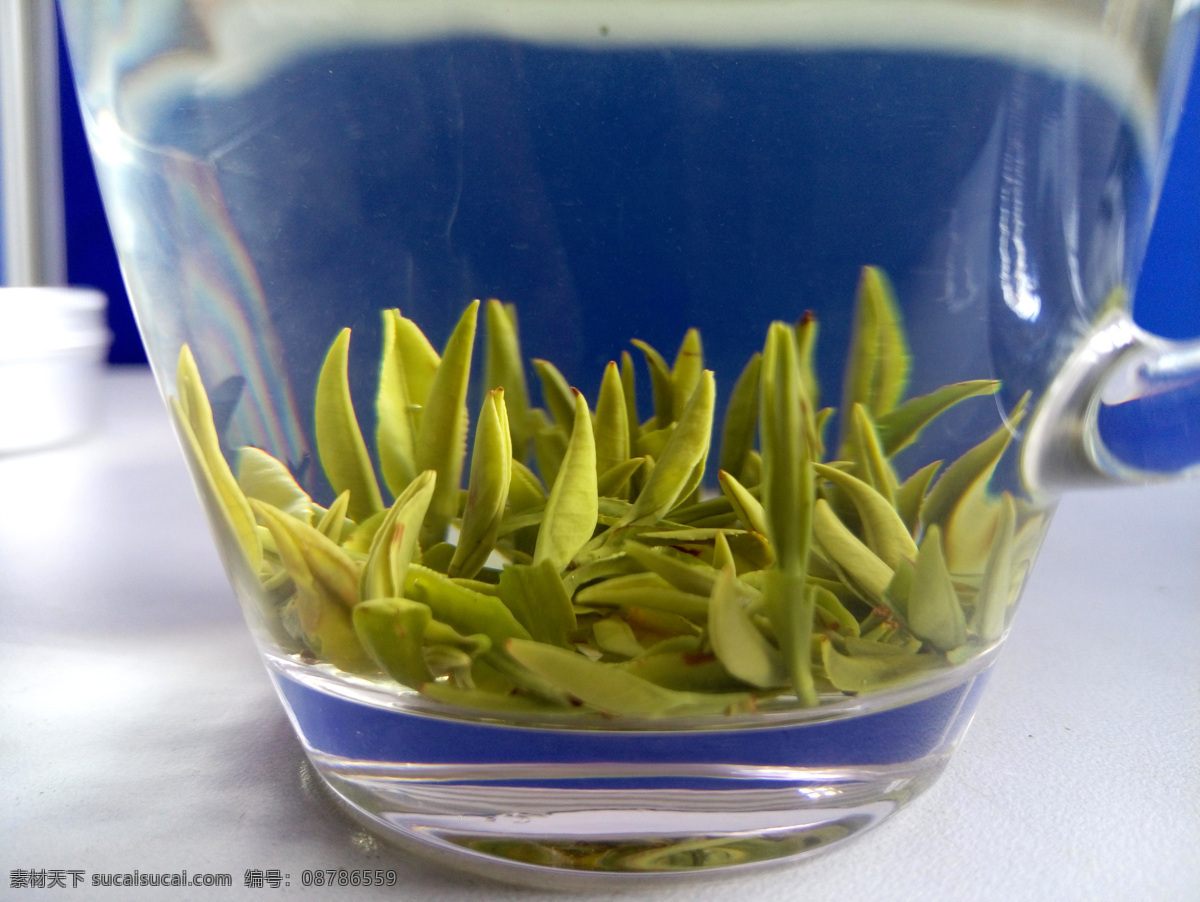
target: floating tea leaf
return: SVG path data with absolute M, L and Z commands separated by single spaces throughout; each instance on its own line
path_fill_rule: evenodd
M 356 521 L 364 520 L 383 509 L 383 502 L 370 458 L 353 408 L 348 379 L 349 329 L 343 329 L 329 350 L 321 370 L 316 393 L 315 430 L 319 456 L 326 476 L 336 492 L 350 491 L 349 516 Z
M 437 473 L 436 487 L 423 531 L 422 542 L 432 544 L 441 539 L 458 506 L 458 493 L 465 454 L 468 417 L 466 401 L 479 302 L 475 301 L 468 306 L 447 342 L 423 410 L 416 449 L 418 471 L 433 470 Z
M 564 569 L 575 555 L 591 538 L 596 526 L 598 514 L 598 500 L 595 449 L 590 413 L 581 393 L 575 392 L 576 415 L 570 442 L 546 504 L 545 512 L 534 553 L 534 563 L 550 560 L 558 571 Z

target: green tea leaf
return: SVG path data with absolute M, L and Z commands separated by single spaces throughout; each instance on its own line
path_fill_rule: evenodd
M 974 380 L 944 386 L 929 394 L 911 398 L 878 418 L 875 423 L 885 455 L 891 456 L 911 444 L 925 427 L 943 413 L 963 400 L 973 397 L 993 394 L 1001 387 L 998 380 Z
M 601 474 L 597 482 L 597 492 L 602 497 L 624 499 L 627 494 L 627 488 L 634 474 L 640 470 L 646 458 L 636 457 L 624 461 L 612 467 Z
M 433 616 L 428 605 L 400 598 L 380 598 L 364 601 L 355 607 L 352 616 L 355 632 L 362 646 L 374 661 L 390 676 L 403 685 L 416 688 L 433 679 L 422 652 L 425 632 Z
M 476 430 L 467 501 L 462 520 L 457 548 L 449 569 L 450 576 L 472 577 L 478 573 L 494 549 L 507 503 L 512 473 L 513 447 L 503 389 L 494 389 L 487 394 Z
M 533 565 L 512 565 L 505 567 L 501 574 L 499 588 L 500 598 L 533 639 L 566 648 L 573 648 L 569 639 L 576 627 L 576 619 L 571 600 L 554 564 L 549 559 Z
M 970 626 L 971 631 L 987 644 L 996 640 L 1003 634 L 1015 570 L 1014 559 L 1016 520 L 1016 512 L 1013 499 L 1010 493 L 1005 492 L 1000 499 L 999 514 L 979 593 L 976 598 Z
M 260 449 L 247 446 L 239 449 L 237 483 L 245 496 L 267 502 L 291 516 L 311 525 L 312 519 L 312 502 L 310 497 L 296 482 L 284 464 Z
M 756 497 L 729 473 L 722 470 L 717 475 L 723 494 L 730 502 L 738 519 L 748 528 L 764 535 L 767 534 L 766 516 L 762 505 Z
M 681 590 L 654 572 L 617 576 L 594 583 L 576 593 L 575 604 L 591 607 L 628 609 L 636 607 L 647 608 L 679 615 L 691 619 L 702 619 L 708 615 L 708 596 Z
M 861 404 L 856 404 L 851 414 L 852 422 L 852 440 L 850 448 L 855 465 L 851 472 L 885 498 L 889 505 L 894 505 L 895 493 L 898 487 L 898 479 L 881 446 L 874 424 L 866 410 Z
M 564 376 L 554 365 L 547 361 L 535 358 L 532 362 L 541 382 L 544 403 L 556 424 L 568 433 L 573 429 L 576 412 L 576 406 L 573 394 L 573 390 Z
M 255 500 L 250 503 L 254 512 L 271 533 L 279 552 L 281 561 L 298 587 L 318 582 L 334 598 L 349 610 L 358 602 L 359 571 L 357 567 L 341 548 L 316 529 L 264 502 Z
M 412 563 L 405 574 L 404 597 L 427 604 L 436 619 L 449 625 L 465 635 L 480 633 L 486 635 L 495 646 L 502 646 L 507 638 L 529 638 L 529 634 L 499 598 L 479 593 L 458 585 L 442 574 L 420 564 Z
M 457 513 L 459 489 L 466 450 L 466 438 L 468 418 L 466 404 L 479 302 L 474 300 L 466 309 L 447 342 L 422 414 L 416 449 L 417 470 L 435 470 L 437 474 L 435 490 L 422 534 L 422 544 L 431 545 L 441 540 L 452 517 Z
M 768 641 L 754 624 L 744 605 L 733 568 L 730 564 L 722 569 L 717 579 L 710 598 L 708 628 L 713 651 L 729 673 L 748 684 L 762 688 L 772 688 L 784 685 L 788 682 L 788 673 L 780 652 Z
M 1026 395 L 1003 424 L 985 440 L 968 451 L 950 465 L 934 485 L 926 497 L 921 514 L 922 523 L 926 526 L 946 524 L 955 508 L 972 487 L 977 484 L 986 485 L 1013 437 L 1025 414 Z
M 940 530 L 934 525 L 929 527 L 920 545 L 912 589 L 907 608 L 908 625 L 913 633 L 943 651 L 949 651 L 964 644 L 967 639 L 965 618 L 943 554 Z
M 393 351 L 402 366 L 409 401 L 419 409 L 426 405 L 440 364 L 440 357 L 420 328 L 410 319 L 404 317 L 396 310 L 392 313 L 393 325 Z M 414 420 L 414 426 L 419 426 L 419 421 Z
M 403 596 L 406 572 L 416 553 L 422 524 L 435 490 L 436 473 L 428 469 L 414 479 L 401 494 L 387 513 L 373 537 L 359 582 L 358 593 L 362 600 Z
M 719 693 L 744 690 L 745 683 L 733 677 L 713 654 L 694 651 L 667 650 L 663 646 L 682 640 L 696 643 L 695 637 L 677 637 L 655 645 L 634 659 L 619 665 L 628 672 L 640 678 L 665 688 L 683 691 L 705 693 Z
M 845 637 L 858 637 L 860 633 L 859 622 L 845 606 L 837 594 L 810 577 L 809 584 L 816 607 L 828 614 L 837 625 L 838 632 Z
M 296 588 L 295 609 L 306 642 L 315 654 L 347 672 L 364 672 L 373 668 L 373 663 L 360 644 L 353 627 L 350 611 L 357 600 L 358 575 L 353 563 L 342 551 L 320 532 L 264 503 L 256 501 L 251 505 L 271 533 L 282 561 Z
M 459 708 L 472 709 L 501 714 L 534 714 L 552 712 L 556 714 L 575 713 L 593 713 L 588 709 L 569 709 L 565 701 L 556 704 L 539 697 L 532 697 L 525 695 L 503 694 L 477 689 L 464 689 L 448 683 L 430 682 L 419 687 L 421 693 L 436 701 Z
M 646 681 L 619 667 L 599 663 L 573 652 L 536 642 L 511 640 L 506 647 L 510 655 L 526 668 L 588 705 L 611 715 L 644 718 L 652 718 L 671 713 L 722 713 L 730 707 L 746 700 L 747 696 L 743 693 L 713 695 L 670 690 Z
M 712 567 L 695 558 L 675 554 L 662 550 L 653 550 L 631 541 L 624 546 L 626 557 L 635 562 L 646 571 L 656 574 L 672 586 L 681 591 L 706 598 L 711 594 L 716 583 L 718 572 Z
M 376 399 L 376 445 L 385 482 L 394 496 L 400 494 L 416 475 L 415 446 L 416 427 L 413 413 L 419 406 L 410 398 L 406 369 L 398 333 L 398 322 L 402 319 L 399 310 L 383 311 L 383 351 L 380 364 L 379 383 Z
M 734 567 L 736 575 L 737 570 L 735 558 L 724 530 L 720 530 L 714 543 L 712 567 L 719 572 L 726 567 Z
M 616 363 L 610 362 L 605 370 L 596 407 L 594 427 L 596 454 L 597 475 L 602 476 L 612 469 L 625 463 L 630 457 L 629 418 L 626 409 L 624 392 Z
M 343 329 L 329 350 L 320 373 L 316 392 L 315 415 L 315 428 L 318 451 L 323 469 L 335 492 L 350 491 L 349 516 L 356 521 L 365 520 L 384 507 L 371 461 L 354 412 L 348 381 L 348 360 L 350 329 Z
M 824 499 L 817 499 L 813 513 L 813 535 L 830 562 L 834 564 L 853 587 L 872 603 L 880 601 L 893 575 L 892 569 L 855 536 L 839 519 Z
M 731 392 L 723 423 L 719 463 L 720 469 L 740 479 L 747 457 L 753 448 L 759 413 L 759 389 L 762 360 L 762 353 L 756 352 L 745 366 Z
M 838 652 L 827 636 L 818 636 L 820 658 L 827 678 L 838 689 L 844 692 L 857 693 L 878 690 L 902 683 L 938 667 L 942 664 L 935 655 L 894 654 L 846 656 Z
M 648 368 L 650 372 L 655 409 L 655 429 L 665 429 L 676 420 L 674 379 L 671 372 L 662 356 L 646 342 L 636 339 L 630 342 L 642 351 Z
M 694 487 L 697 467 L 706 459 L 711 434 L 715 399 L 715 383 L 711 371 L 705 370 L 695 392 L 681 416 L 671 437 L 630 510 L 621 520 L 621 525 L 638 524 L 659 521 Z
M 518 460 L 512 459 L 510 469 L 509 502 L 513 512 L 517 513 L 533 509 L 544 508 L 547 495 L 544 487 L 536 474 Z
M 799 704 L 806 707 L 816 706 L 819 702 L 813 677 L 811 643 L 815 599 L 814 590 L 806 584 L 802 573 L 780 569 L 770 569 L 765 572 L 763 590 L 764 608 L 780 646 L 780 653 L 783 665 Z
M 632 447 L 640 433 L 640 422 L 638 416 L 636 397 L 636 375 L 632 358 L 628 351 L 622 351 L 621 356 L 620 374 L 628 423 L 628 435 Z
M 927 465 L 914 473 L 898 487 L 895 497 L 895 506 L 903 522 L 910 533 L 915 535 L 919 529 L 921 512 L 926 493 L 942 462 L 936 461 Z
M 513 457 L 519 461 L 525 461 L 530 436 L 527 430 L 528 414 L 530 407 L 515 306 L 510 304 L 506 305 L 497 300 L 488 300 L 486 310 L 487 340 L 485 356 L 485 390 L 504 388 L 504 397 L 513 448 Z
M 592 626 L 592 634 L 597 648 L 607 655 L 624 659 L 634 658 L 645 651 L 630 626 L 618 616 L 611 616 L 595 622 Z
M 882 271 L 873 267 L 863 267 L 858 289 L 850 348 L 844 379 L 841 411 L 850 412 L 856 403 L 861 403 L 874 418 L 878 419 L 892 410 L 903 396 L 907 385 L 910 363 L 910 354 L 901 319 L 900 311 L 891 287 Z M 844 417 L 840 446 L 845 447 L 851 438 L 851 422 Z
M 761 500 L 766 533 L 781 569 L 790 573 L 803 575 L 808 553 L 814 493 L 810 444 L 805 432 L 805 406 L 792 331 L 785 323 L 771 323 L 764 353 L 760 392 L 760 424 L 763 473 Z
M 575 424 L 566 453 L 550 493 L 534 553 L 534 564 L 549 560 L 561 572 L 574 556 L 591 538 L 597 524 L 598 502 L 595 447 L 590 413 L 581 393 L 575 391 L 576 412 L 574 418 Z
M 815 352 L 819 326 L 817 318 L 812 311 L 806 311 L 793 329 L 795 339 L 802 391 L 811 409 L 815 411 L 820 408 L 820 387 L 816 372 Z
M 176 383 L 179 399 L 172 407 L 186 452 L 191 451 L 193 468 L 208 489 L 207 496 L 215 502 L 217 509 L 213 511 L 223 522 L 228 536 L 235 541 L 249 566 L 251 573 L 257 573 L 262 566 L 262 549 L 255 530 L 255 521 L 247 500 L 222 454 L 207 395 L 189 347 L 185 343 L 181 348 L 177 366 Z
M 855 506 L 863 526 L 867 546 L 893 571 L 902 559 L 916 559 L 917 546 L 899 515 L 890 502 L 873 487 L 850 474 L 822 464 L 814 464 L 813 468 L 821 477 L 828 480 L 845 492 Z
M 686 332 L 674 362 L 671 373 L 673 388 L 673 410 L 682 411 L 694 393 L 704 369 L 704 358 L 701 337 L 698 329 L 692 328 Z

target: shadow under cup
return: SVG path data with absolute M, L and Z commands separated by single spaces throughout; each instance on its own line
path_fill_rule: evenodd
M 1053 509 L 1058 475 L 1104 476 L 1094 445 L 1098 367 L 1079 356 L 1098 339 L 1128 334 L 1128 287 L 1144 249 L 1174 99 L 1194 45 L 1196 16 L 1173 22 L 1170 2 L 1131 3 L 1120 23 L 1065 1 L 1016 10 L 977 3 L 615 4 L 344 4 L 332 15 L 302 4 L 102 5 L 66 0 L 62 7 L 93 152 L 131 300 L 225 563 L 283 702 L 314 766 L 350 813 L 386 837 L 460 867 L 528 883 L 637 879 L 799 859 L 875 825 L 934 781 L 967 727 Z

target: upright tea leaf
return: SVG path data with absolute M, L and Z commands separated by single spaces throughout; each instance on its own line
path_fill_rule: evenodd
M 694 393 L 632 507 L 621 519 L 620 525 L 654 522 L 660 519 L 695 487 L 697 467 L 705 460 L 709 447 L 715 403 L 715 382 L 711 371 L 705 370 Z
M 556 424 L 569 433 L 574 424 L 575 404 L 572 389 L 564 376 L 553 364 L 541 359 L 533 359 L 533 364 L 541 382 L 544 403 Z
M 814 492 L 809 441 L 805 433 L 805 401 L 803 397 L 795 345 L 790 327 L 783 323 L 771 323 L 764 353 L 760 395 L 760 425 L 762 461 L 762 487 L 761 500 L 768 537 L 775 552 L 779 568 L 790 573 L 803 574 L 807 558 Z
M 425 545 L 432 545 L 441 540 L 450 521 L 457 511 L 459 490 L 465 453 L 468 416 L 466 404 L 479 302 L 474 300 L 464 312 L 447 342 L 422 414 L 416 449 L 418 470 L 435 470 L 437 474 L 435 490 L 421 539 Z
M 761 352 L 755 352 L 741 373 L 730 395 L 723 424 L 719 463 L 720 469 L 740 480 L 747 456 L 753 448 L 759 413 L 759 387 L 762 358 Z
M 529 401 L 515 306 L 489 299 L 486 310 L 487 338 L 485 365 L 485 390 L 503 388 L 515 459 L 523 462 L 526 458 L 529 438 L 528 427 Z
M 597 474 L 601 476 L 630 458 L 629 420 L 625 403 L 625 398 L 619 372 L 615 363 L 610 362 L 605 369 L 597 402 L 594 426 Z
M 940 529 L 935 525 L 929 527 L 921 543 L 907 609 L 908 624 L 913 633 L 943 651 L 949 651 L 964 644 L 967 639 L 965 619 L 943 554 Z
M 546 490 L 535 473 L 519 461 L 512 459 L 511 464 L 511 470 L 509 490 L 509 502 L 513 512 L 517 513 L 544 507 L 547 497 Z
M 473 577 L 481 569 L 494 548 L 507 503 L 512 471 L 513 449 L 503 389 L 494 389 L 488 393 L 477 425 L 466 504 L 462 519 L 458 544 L 448 574 L 453 577 Z
M 674 362 L 671 373 L 673 388 L 673 410 L 682 411 L 692 396 L 700 380 L 704 367 L 703 347 L 699 330 L 692 328 L 686 332 Z
M 882 448 L 875 426 L 865 408 L 860 404 L 856 404 L 851 413 L 852 425 L 851 456 L 855 463 L 854 474 L 864 481 L 887 500 L 889 504 L 893 504 L 898 482 L 896 475 Z
M 1000 511 L 993 538 L 971 620 L 970 629 L 985 643 L 994 642 L 1003 632 L 1015 571 L 1014 558 L 1016 523 L 1016 512 L 1012 495 L 1005 491 L 1000 500 Z
M 628 433 L 631 447 L 640 434 L 640 421 L 638 417 L 636 394 L 636 375 L 631 354 L 624 350 L 621 354 L 620 376 L 625 402 L 625 407 L 628 420 Z
M 403 595 L 405 575 L 418 547 L 418 537 L 435 489 L 436 473 L 428 469 L 411 482 L 389 510 L 373 537 L 359 584 L 359 596 L 363 599 L 398 597 Z
M 255 530 L 255 520 L 245 497 L 221 452 L 211 409 L 204 386 L 189 347 L 185 343 L 181 348 L 177 366 L 176 382 L 179 399 L 173 409 L 186 447 L 194 457 L 194 468 L 206 484 L 208 495 L 218 506 L 229 533 L 243 553 L 253 573 L 257 573 L 262 563 L 262 547 Z
M 357 567 L 341 548 L 316 529 L 286 514 L 269 504 L 255 500 L 251 502 L 254 512 L 270 532 L 279 551 L 281 561 L 297 585 L 319 583 L 330 596 L 349 610 L 358 602 L 359 571 Z
M 729 673 L 748 684 L 762 688 L 773 688 L 786 684 L 788 676 L 784 661 L 778 650 L 769 643 L 753 622 L 736 587 L 737 581 L 733 566 L 729 565 L 721 570 L 711 594 L 708 621 L 709 634 L 714 652 Z
M 818 699 L 812 671 L 811 639 L 815 602 L 815 587 L 808 586 L 802 573 L 772 568 L 764 572 L 763 595 L 764 608 L 779 643 L 782 661 L 799 704 L 808 707 L 818 705 Z
M 795 338 L 802 390 L 804 396 L 814 411 L 820 408 L 820 389 L 816 372 L 815 355 L 816 344 L 819 328 L 818 320 L 812 311 L 806 311 L 793 329 Z
M 350 610 L 357 601 L 358 574 L 353 564 L 339 548 L 318 531 L 264 503 L 255 501 L 252 506 L 272 534 L 282 562 L 297 589 L 295 608 L 306 640 L 313 652 L 341 669 L 352 672 L 361 672 L 371 668 L 372 662 L 360 645 L 351 622 Z
M 670 369 L 661 355 L 648 343 L 636 339 L 631 342 L 642 351 L 651 376 L 655 409 L 655 429 L 666 429 L 676 418 L 674 381 Z
M 623 461 L 600 474 L 597 484 L 597 490 L 600 496 L 624 500 L 628 494 L 628 487 L 634 474 L 638 472 L 646 459 L 642 456 Z
M 598 502 L 595 448 L 590 412 L 581 393 L 575 391 L 574 427 L 566 453 L 551 490 L 534 553 L 534 564 L 549 560 L 561 572 L 573 557 L 592 537 L 598 519 Z
M 334 492 L 350 491 L 350 518 L 360 522 L 383 508 L 383 502 L 369 455 L 353 408 L 348 379 L 348 355 L 351 331 L 347 328 L 341 331 L 327 354 L 318 379 L 315 407 L 315 433 L 321 464 Z
M 914 473 L 898 487 L 895 496 L 896 509 L 910 534 L 915 535 L 919 528 L 921 511 L 927 490 L 942 463 L 941 461 L 934 461 Z
M 347 513 L 349 506 L 349 491 L 341 493 L 322 515 L 316 525 L 318 530 L 336 544 L 341 544 L 342 534 L 347 523 L 354 525 L 347 517 Z M 379 512 L 371 518 L 364 522 L 363 526 L 377 520 L 383 512 Z
M 398 336 L 398 322 L 401 318 L 399 310 L 383 311 L 383 350 L 380 364 L 379 383 L 376 400 L 376 446 L 384 479 L 393 496 L 400 494 L 416 475 L 414 411 L 419 407 L 410 397 L 406 370 Z
M 848 412 L 859 402 L 876 419 L 891 411 L 903 396 L 907 385 L 910 362 L 910 352 L 901 320 L 900 311 L 891 287 L 882 271 L 873 267 L 864 267 L 859 283 L 851 341 L 844 381 L 841 411 Z M 851 437 L 851 425 L 847 417 L 843 419 L 841 443 L 844 447 Z

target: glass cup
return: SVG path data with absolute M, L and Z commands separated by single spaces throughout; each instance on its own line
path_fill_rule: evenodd
M 314 767 L 350 813 L 385 837 L 458 866 L 520 882 L 559 884 L 750 868 L 811 855 L 878 823 L 933 782 L 965 732 L 1061 489 L 1073 484 L 1161 479 L 1200 461 L 1200 449 L 1133 459 L 1115 454 L 1099 426 L 1111 412 L 1142 414 L 1141 430 L 1195 415 L 1198 348 L 1154 339 L 1131 324 L 1129 294 L 1143 253 L 1200 18 L 1170 0 L 982 2 L 808 0 L 411 2 L 283 0 L 63 0 L 63 15 L 105 204 L 144 340 L 230 576 L 277 690 Z

